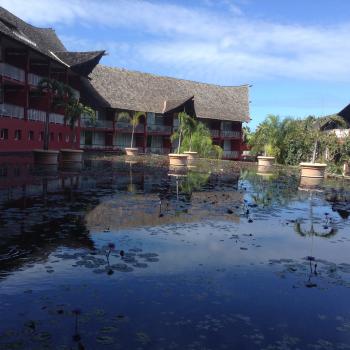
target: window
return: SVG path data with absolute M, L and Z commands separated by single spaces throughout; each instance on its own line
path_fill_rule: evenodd
M 52 131 L 50 134 L 50 141 L 53 142 L 54 140 L 54 134 Z
M 16 167 L 15 169 L 14 167 L 14 175 L 15 177 L 19 177 L 21 175 L 20 168 Z
M 3 167 L 0 167 L 0 177 L 7 177 L 7 168 Z
M 77 137 L 78 136 L 74 135 L 73 142 L 76 143 L 77 141 Z
M 21 135 L 22 137 L 21 132 L 21 131 L 22 130 L 18 129 L 16 130 L 15 131 L 15 137 L 14 135 L 15 140 L 21 140 Z
M 0 130 L 0 140 L 7 140 L 8 138 L 8 129 L 3 128 L 3 129 Z
M 28 140 L 30 141 L 34 141 L 34 131 L 29 131 L 28 134 Z
M 39 141 L 43 141 L 44 137 L 44 133 L 42 130 L 39 135 Z
M 61 132 L 58 134 L 58 141 L 61 142 L 63 141 L 63 136 Z
M 65 140 L 66 143 L 69 143 L 69 135 L 66 135 Z

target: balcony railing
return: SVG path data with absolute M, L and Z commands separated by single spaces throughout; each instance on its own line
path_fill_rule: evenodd
M 152 124 L 148 124 L 150 125 L 147 125 L 147 130 L 148 132 L 163 133 L 169 133 L 169 135 L 172 131 L 172 127 L 167 125 Z
M 54 113 L 50 113 L 49 118 L 50 123 L 61 124 L 63 125 L 65 123 L 64 119 L 64 115 Z
M 227 137 L 231 138 L 240 139 L 241 137 L 241 133 L 239 131 L 227 130 L 221 130 L 221 136 L 223 137 Z
M 166 155 L 170 153 L 170 149 L 169 148 L 157 147 L 150 147 L 146 148 L 146 153 L 158 154 L 165 155 Z
M 45 122 L 46 120 L 46 113 L 47 112 L 34 109 L 28 109 L 28 119 L 34 121 Z
M 17 67 L 11 65 L 7 63 L 1 62 L 0 65 L 0 74 L 4 76 L 20 82 L 25 82 L 25 72 L 24 70 Z
M 82 127 L 91 128 L 102 128 L 113 129 L 113 122 L 108 120 L 101 120 L 91 121 L 91 119 L 85 118 L 83 117 L 81 120 L 81 125 Z
M 223 154 L 223 158 L 235 159 L 239 158 L 239 152 L 237 151 L 224 151 Z
M 218 131 L 220 130 L 210 130 L 210 133 L 212 137 L 219 137 L 220 132 Z
M 10 104 L 6 103 L 2 103 L 4 104 L 0 104 L 0 115 L 3 116 L 16 118 L 23 119 L 24 117 L 24 108 L 20 106 Z
M 122 122 L 116 122 L 115 127 L 118 130 L 132 132 L 132 125 L 128 124 L 130 123 Z M 144 132 L 144 125 L 142 124 L 140 124 L 135 127 L 135 132 L 141 133 Z
M 28 82 L 30 85 L 37 86 L 39 85 L 39 82 L 44 78 L 41 76 L 33 73 L 29 73 L 28 76 Z
M 83 149 L 100 150 L 117 150 L 118 148 L 118 147 L 114 145 L 114 146 L 109 145 L 109 146 L 101 144 L 89 144 L 91 145 L 85 144 L 80 144 L 80 147 Z

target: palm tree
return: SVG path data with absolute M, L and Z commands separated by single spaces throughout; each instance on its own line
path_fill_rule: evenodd
M 89 107 L 86 106 L 81 103 L 76 99 L 72 98 L 67 104 L 66 106 L 65 115 L 65 121 L 68 122 L 69 126 L 71 130 L 71 144 L 73 148 L 74 142 L 74 128 L 76 124 L 76 123 L 80 118 L 83 115 L 89 116 L 92 121 L 95 117 L 95 113 L 94 110 Z
M 117 120 L 123 121 L 122 120 L 129 122 L 132 127 L 132 131 L 131 142 L 130 148 L 134 148 L 133 147 L 134 134 L 136 126 L 140 124 L 141 118 L 143 116 L 145 116 L 145 112 L 137 111 L 135 111 L 132 116 L 127 112 L 120 112 L 117 116 Z
M 333 127 L 336 125 L 341 128 L 345 128 L 347 127 L 347 123 L 341 116 L 335 115 L 330 115 L 313 120 L 311 124 L 311 128 L 313 129 L 314 136 L 315 138 L 314 147 L 312 155 L 311 163 L 315 163 L 317 156 L 319 145 L 320 140 L 325 130 L 327 130 L 329 126 Z
M 46 94 L 48 101 L 48 107 L 46 113 L 45 123 L 44 130 L 44 142 L 43 149 L 48 151 L 49 147 L 49 124 L 50 112 L 57 109 L 57 108 L 62 107 L 67 99 L 70 99 L 73 94 L 73 91 L 62 83 L 53 79 L 45 78 L 41 79 L 38 85 L 38 92 L 41 94 Z
M 192 138 L 194 133 L 197 129 L 198 125 L 198 123 L 194 118 L 189 116 L 190 115 L 185 115 L 187 116 L 183 118 L 183 136 L 186 137 L 186 135 L 189 139 L 189 151 L 192 151 Z
M 196 122 L 185 112 L 180 112 L 178 115 L 179 125 L 178 130 L 171 135 L 171 140 L 172 142 L 176 140 L 178 140 L 177 153 L 180 154 L 181 143 L 183 138 L 185 135 L 189 135 L 189 133 L 193 134 L 192 128 L 193 126 Z

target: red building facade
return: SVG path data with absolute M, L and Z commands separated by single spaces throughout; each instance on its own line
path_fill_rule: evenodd
M 4 9 L 0 7 L 0 152 L 22 152 L 43 148 L 45 122 L 48 112 L 49 116 L 49 148 L 56 150 L 67 148 L 90 150 L 112 151 L 121 150 L 130 146 L 131 136 L 131 125 L 117 119 L 118 113 L 140 111 L 145 112 L 145 116 L 135 130 L 134 146 L 139 147 L 140 151 L 146 153 L 168 154 L 176 147 L 169 139 L 178 126 L 177 115 L 181 110 L 201 120 L 209 128 L 214 143 L 223 147 L 225 159 L 240 159 L 242 150 L 242 123 L 249 120 L 248 86 L 226 87 L 158 76 L 97 65 L 105 51 L 81 52 L 68 52 L 53 30 L 33 27 L 21 20 Z M 92 124 L 90 119 L 83 116 L 72 131 L 65 121 L 64 110 L 51 110 L 48 95 L 38 93 L 37 85 L 42 78 L 55 79 L 73 88 L 77 98 L 97 112 L 97 121 Z

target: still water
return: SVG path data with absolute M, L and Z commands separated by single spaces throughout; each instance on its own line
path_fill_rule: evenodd
M 131 163 L 104 161 L 87 161 L 81 171 L 64 171 L 42 174 L 33 171 L 27 163 L 0 164 L 0 349 L 297 349 L 350 349 L 350 191 L 346 182 L 326 182 L 313 191 L 300 185 L 297 174 L 279 171 L 269 175 L 257 173 L 256 169 L 218 172 L 196 171 L 180 174 L 173 173 L 166 168 Z

